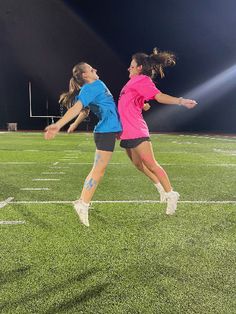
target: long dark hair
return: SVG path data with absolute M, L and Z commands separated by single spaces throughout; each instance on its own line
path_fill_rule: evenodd
M 154 77 L 159 76 L 162 78 L 165 76 L 164 72 L 164 68 L 171 66 L 174 66 L 176 63 L 176 58 L 174 54 L 174 53 L 166 51 L 160 51 L 156 48 L 154 48 L 152 54 L 148 55 L 144 53 L 135 53 L 132 57 L 133 60 L 135 60 L 138 66 L 142 65 L 142 69 L 141 74 L 147 75 L 148 76 L 152 78 L 156 78 Z
M 84 72 L 84 65 L 87 63 L 83 62 L 81 62 L 79 63 L 73 67 L 72 73 L 73 75 L 69 82 L 69 88 L 68 92 L 65 92 L 60 95 L 59 102 L 61 104 L 68 109 L 69 108 L 72 106 L 73 106 L 76 95 L 78 95 L 79 92 L 81 88 L 84 84 L 85 82 L 82 76 L 82 75 Z

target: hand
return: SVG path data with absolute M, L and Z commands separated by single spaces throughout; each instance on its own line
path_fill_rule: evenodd
M 198 103 L 194 100 L 182 98 L 180 98 L 180 102 L 179 105 L 182 106 L 186 107 L 186 108 L 190 109 L 194 108 L 197 104 Z
M 144 111 L 148 111 L 151 107 L 149 103 L 144 103 L 143 109 Z
M 68 127 L 67 133 L 71 133 L 75 131 L 76 127 L 76 126 L 73 122 L 71 125 L 70 123 L 69 129 Z
M 60 129 L 56 124 L 53 124 L 49 125 L 49 126 L 45 128 L 44 138 L 47 140 L 53 139 L 59 131 Z

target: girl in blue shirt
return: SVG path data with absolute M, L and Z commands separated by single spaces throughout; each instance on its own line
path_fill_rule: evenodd
M 96 148 L 94 164 L 85 181 L 80 199 L 74 202 L 74 207 L 81 221 L 84 225 L 89 226 L 88 214 L 89 204 L 112 156 L 114 150 L 117 134 L 122 130 L 118 115 L 116 106 L 112 95 L 106 86 L 99 78 L 97 74 L 97 70 L 85 62 L 81 62 L 73 68 L 73 76 L 70 81 L 69 92 L 61 94 L 60 102 L 69 109 L 62 118 L 55 123 L 49 126 L 45 130 L 45 139 L 53 139 L 63 126 L 77 116 L 78 116 L 77 121 L 84 118 L 90 110 L 95 113 L 99 120 L 94 129 L 94 137 Z M 69 132 L 73 131 L 73 125 L 70 125 Z

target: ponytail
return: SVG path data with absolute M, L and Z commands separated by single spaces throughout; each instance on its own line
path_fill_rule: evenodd
M 164 73 L 164 68 L 175 65 L 175 55 L 171 52 L 164 51 L 160 51 L 156 48 L 154 48 L 152 54 L 148 55 L 144 53 L 137 53 L 132 56 L 132 57 L 136 62 L 138 66 L 142 65 L 142 71 L 141 73 L 148 76 L 152 78 L 159 76 L 162 78 L 165 76 Z
M 68 109 L 69 108 L 73 106 L 75 99 L 76 95 L 78 95 L 81 88 L 84 84 L 85 83 L 83 79 L 82 74 L 84 72 L 84 68 L 85 62 L 81 62 L 74 66 L 72 73 L 74 74 L 70 80 L 69 85 L 69 91 L 61 94 L 59 99 L 59 103 Z
M 155 47 L 153 50 L 153 52 L 150 56 L 151 61 L 153 70 L 153 76 L 160 76 L 162 79 L 165 75 L 164 72 L 164 68 L 168 67 L 173 66 L 176 64 L 176 59 L 175 55 L 171 52 L 163 51 L 157 51 L 159 50 Z
M 79 93 L 81 87 L 79 85 L 74 78 L 73 76 L 70 80 L 69 85 L 69 91 L 61 94 L 59 99 L 59 103 L 68 109 L 68 108 L 72 107 L 75 100 L 76 95 Z

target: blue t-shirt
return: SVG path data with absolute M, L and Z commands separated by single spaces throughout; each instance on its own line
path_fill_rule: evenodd
M 99 121 L 93 130 L 97 133 L 120 132 L 122 129 L 117 110 L 113 97 L 106 85 L 100 80 L 96 80 L 95 82 L 89 83 L 84 84 L 75 99 L 75 102 L 79 100 L 82 104 L 84 108 L 88 108 L 98 117 Z

